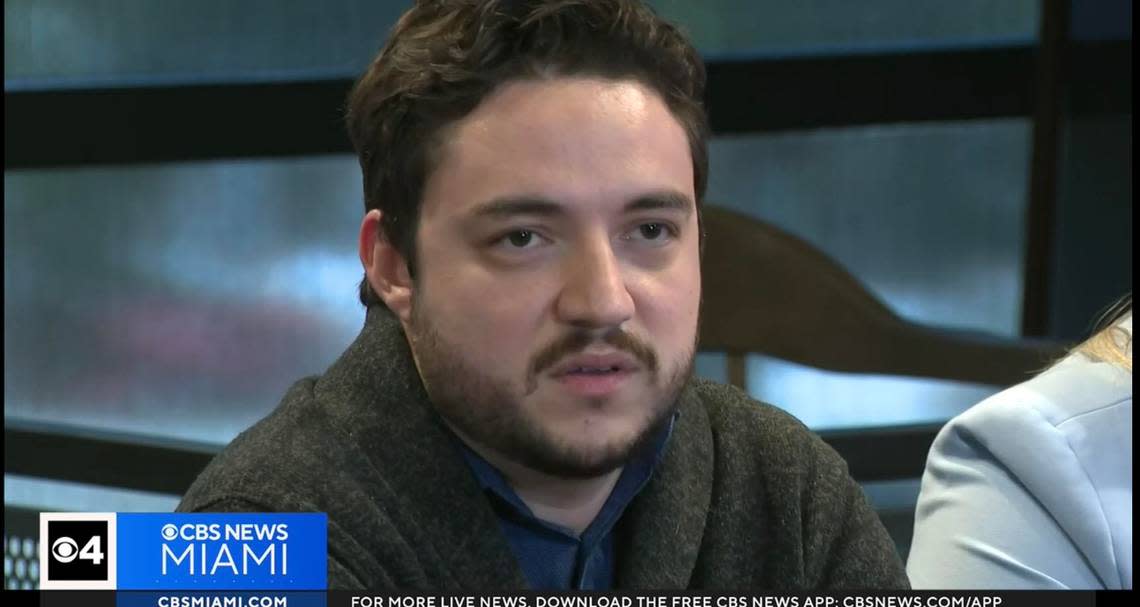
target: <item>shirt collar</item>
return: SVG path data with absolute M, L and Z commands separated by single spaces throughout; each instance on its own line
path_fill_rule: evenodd
M 676 411 L 652 441 L 632 456 L 625 466 L 609 497 L 590 526 L 583 532 L 582 537 L 608 532 L 623 511 L 649 480 L 662 458 L 680 411 Z M 488 461 L 473 450 L 457 436 L 452 433 L 465 459 L 482 489 L 499 500 L 516 514 L 535 521 L 540 521 L 509 484 L 504 475 Z M 547 528 L 554 525 L 541 521 Z

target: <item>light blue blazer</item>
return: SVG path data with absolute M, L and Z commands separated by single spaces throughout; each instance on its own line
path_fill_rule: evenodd
M 914 589 L 991 589 L 1132 588 L 1132 373 L 1116 365 L 1094 362 L 1076 353 L 1035 378 L 990 397 L 949 422 L 937 435 L 928 458 L 916 511 L 915 529 L 907 570 Z M 1120 325 L 1131 335 L 1131 315 Z

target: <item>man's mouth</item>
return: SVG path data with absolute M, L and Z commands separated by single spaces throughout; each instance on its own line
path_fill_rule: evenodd
M 568 357 L 550 371 L 556 377 L 568 375 L 601 375 L 615 373 L 636 371 L 639 367 L 636 360 L 629 354 L 619 351 L 609 351 L 598 353 L 582 353 Z
M 627 380 L 640 368 L 633 357 L 623 352 L 611 352 L 601 353 L 586 353 L 572 356 L 554 368 L 551 374 L 565 390 L 578 396 L 594 398 L 611 395 L 623 386 Z
M 591 367 L 579 367 L 568 370 L 566 374 L 571 375 L 575 374 L 580 375 L 602 375 L 620 372 L 621 368 L 617 366 L 612 366 L 610 367 L 601 368 Z

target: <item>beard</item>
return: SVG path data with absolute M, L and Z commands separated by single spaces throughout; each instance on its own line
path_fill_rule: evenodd
M 570 479 L 597 477 L 621 467 L 656 438 L 670 422 L 679 405 L 679 396 L 692 374 L 695 345 L 685 353 L 672 369 L 660 370 L 655 350 L 643 341 L 618 329 L 601 336 L 582 330 L 569 332 L 531 357 L 521 395 L 505 379 L 493 377 L 475 368 L 462 354 L 462 349 L 448 342 L 417 305 L 413 305 L 409 338 L 425 389 L 439 414 L 461 434 L 519 464 L 551 476 Z M 585 446 L 561 436 L 542 422 L 540 407 L 527 408 L 522 399 L 536 391 L 539 375 L 565 357 L 582 351 L 588 346 L 600 341 L 637 358 L 648 380 L 649 392 L 644 416 L 633 432 L 611 438 L 603 444 Z M 602 409 L 608 404 L 608 398 L 588 399 L 587 406 Z

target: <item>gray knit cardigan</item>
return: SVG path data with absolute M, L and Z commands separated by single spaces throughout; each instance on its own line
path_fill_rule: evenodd
M 328 587 L 465 592 L 525 588 L 525 580 L 489 504 L 426 396 L 399 323 L 383 308 L 372 309 L 358 338 L 323 376 L 302 379 L 292 387 L 276 410 L 232 441 L 201 474 L 180 503 L 178 511 L 318 511 L 328 513 Z M 756 590 L 908 588 L 904 569 L 893 543 L 840 457 L 794 418 L 731 387 L 694 378 L 682 394 L 679 416 L 658 468 L 617 524 L 617 588 Z

